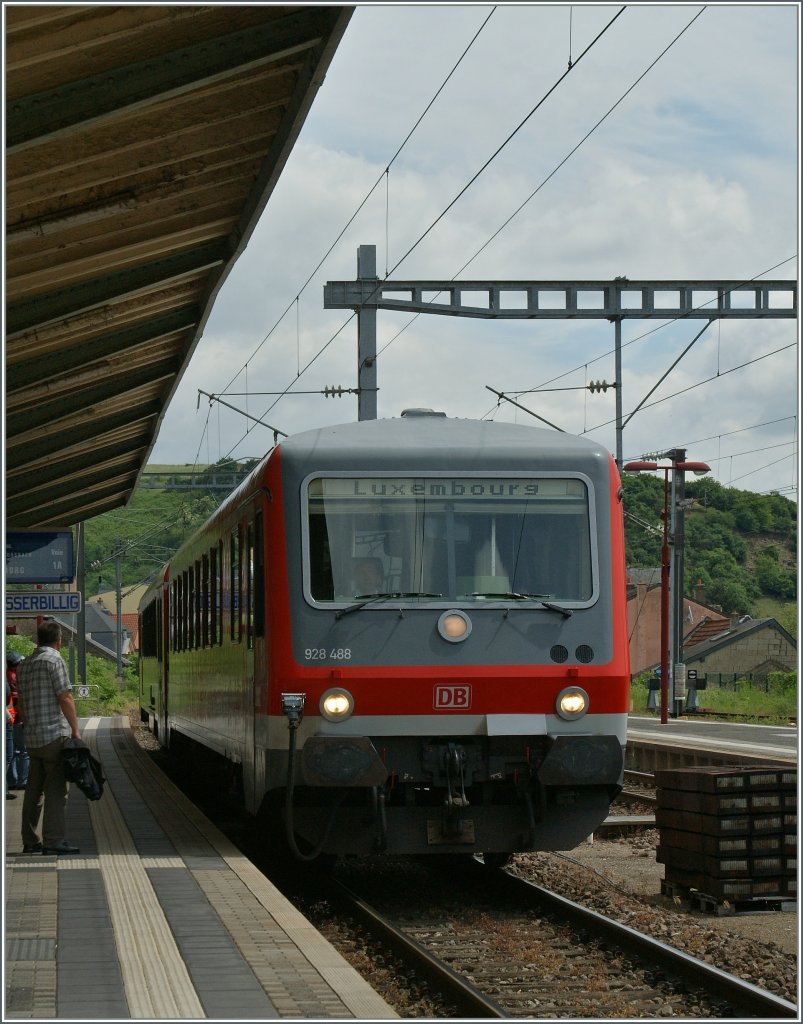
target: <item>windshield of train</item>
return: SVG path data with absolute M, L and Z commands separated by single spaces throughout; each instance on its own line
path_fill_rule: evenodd
M 309 479 L 306 498 L 305 590 L 315 603 L 348 603 L 360 598 L 391 597 L 412 603 L 478 603 L 493 600 L 551 600 L 579 605 L 595 600 L 593 567 L 596 553 L 587 481 L 573 476 L 544 475 L 536 477 L 437 476 L 403 477 L 378 475 L 330 476 Z

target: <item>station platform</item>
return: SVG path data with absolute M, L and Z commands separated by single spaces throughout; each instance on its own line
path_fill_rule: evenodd
M 92 718 L 82 724 L 82 736 L 101 761 L 108 780 L 101 800 L 91 803 L 73 786 L 67 807 L 67 838 L 81 853 L 67 856 L 23 855 L 20 833 L 22 794 L 5 802 L 5 989 L 3 1019 L 211 1019 L 218 1020 L 315 1019 L 387 1019 L 399 1016 L 219 830 L 160 772 L 136 742 L 126 718 Z

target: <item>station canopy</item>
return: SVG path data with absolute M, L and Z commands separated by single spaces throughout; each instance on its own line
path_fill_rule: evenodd
M 247 242 L 273 190 L 352 13 L 353 7 L 245 5 L 195 6 L 29 5 L 5 5 L 6 164 L 5 359 L 6 528 L 19 530 L 67 527 L 127 503 L 153 448 L 166 408 L 201 336 L 218 291 Z

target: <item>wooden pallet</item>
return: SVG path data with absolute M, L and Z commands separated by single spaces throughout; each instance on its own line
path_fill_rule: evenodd
M 703 912 L 719 916 L 732 916 L 737 914 L 777 912 L 797 912 L 797 901 L 789 896 L 753 897 L 729 901 L 721 897 L 713 896 L 691 887 L 684 886 L 672 881 L 661 880 L 661 894 L 674 899 L 684 899 Z

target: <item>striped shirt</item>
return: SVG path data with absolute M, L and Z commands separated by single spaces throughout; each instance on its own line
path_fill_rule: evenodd
M 22 662 L 17 668 L 17 688 L 24 705 L 26 745 L 30 748 L 42 747 L 62 737 L 70 738 L 71 728 L 61 710 L 57 695 L 72 689 L 65 663 L 59 651 L 48 646 L 41 646 Z

